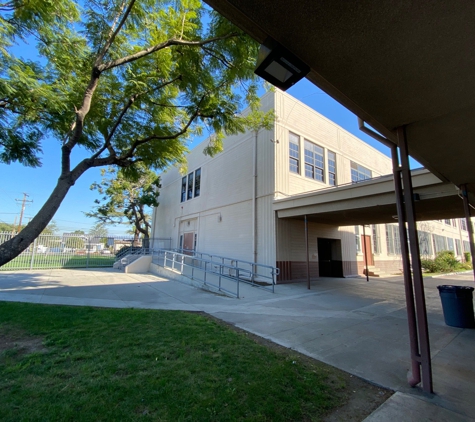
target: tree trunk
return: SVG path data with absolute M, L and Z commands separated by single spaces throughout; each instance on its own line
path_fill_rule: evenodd
M 25 250 L 41 233 L 47 226 L 55 214 L 69 190 L 74 183 L 71 177 L 66 178 L 59 178 L 58 182 L 51 195 L 37 214 L 23 230 L 17 235 L 6 242 L 0 245 L 0 267 L 12 260 Z

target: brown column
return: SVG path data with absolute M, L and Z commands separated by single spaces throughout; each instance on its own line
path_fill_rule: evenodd
M 420 358 L 416 318 L 413 287 L 410 259 L 408 247 L 408 241 L 406 227 L 406 221 L 404 209 L 404 203 L 401 176 L 397 145 L 391 146 L 391 153 L 392 157 L 396 199 L 396 203 L 399 227 L 399 231 L 403 269 L 407 312 L 408 318 L 408 326 L 410 343 L 411 367 L 411 375 L 408 380 L 409 384 L 413 387 L 420 383 L 421 379 L 420 368 Z
M 465 215 L 467 228 L 468 232 L 470 248 L 472 264 L 472 268 L 474 272 L 474 280 L 475 278 L 475 248 L 474 241 L 473 228 L 471 220 L 471 216 L 470 207 L 466 185 L 461 186 L 462 190 L 463 199 Z M 463 243 L 462 245 L 462 251 L 463 249 Z
M 412 184 L 410 169 L 406 135 L 404 127 L 400 127 L 397 131 L 401 157 L 401 171 L 403 182 L 405 215 L 406 216 L 412 267 L 418 331 L 419 339 L 419 345 L 421 357 L 422 381 L 423 391 L 433 393 L 430 347 L 424 289 L 417 231 L 415 220 L 415 215 Z

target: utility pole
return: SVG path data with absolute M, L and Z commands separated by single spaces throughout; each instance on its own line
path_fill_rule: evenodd
M 19 202 L 21 201 L 22 203 L 18 228 L 18 232 L 22 231 L 21 230 L 21 226 L 24 212 L 27 201 L 28 202 L 32 203 L 34 201 L 25 199 L 30 196 L 26 193 L 23 193 L 23 196 L 24 195 L 22 200 L 20 199 L 14 199 Z

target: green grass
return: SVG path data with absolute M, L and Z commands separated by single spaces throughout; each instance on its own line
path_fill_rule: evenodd
M 85 268 L 88 266 L 89 268 L 100 267 L 112 267 L 115 260 L 114 255 L 95 255 L 91 254 L 88 261 L 87 255 L 72 255 L 50 254 L 35 254 L 33 266 L 32 269 L 51 268 Z M 30 269 L 31 263 L 31 253 L 19 256 L 0 268 L 2 270 Z
M 128 421 L 143 420 L 166 421 L 305 421 L 317 420 L 344 401 L 345 382 L 332 368 L 304 361 L 297 355 L 290 355 L 255 342 L 244 333 L 235 331 L 203 315 L 176 311 L 124 310 L 55 306 L 0 302 L 0 348 L 7 339 L 16 339 L 19 347 L 7 347 L 0 353 L 0 420 L 5 421 Z M 21 339 L 40 341 L 45 349 L 33 351 L 21 347 Z

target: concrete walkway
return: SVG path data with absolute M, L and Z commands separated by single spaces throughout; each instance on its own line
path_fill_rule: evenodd
M 382 386 L 395 390 L 396 394 L 365 420 L 368 421 L 475 421 L 475 330 L 447 327 L 443 320 L 441 305 L 436 286 L 442 284 L 473 285 L 473 276 L 469 274 L 425 280 L 435 395 L 424 394 L 420 389 L 407 387 L 406 376 L 410 367 L 408 334 L 403 283 L 400 277 L 384 279 L 337 279 L 323 278 L 313 281 L 309 291 L 304 284 L 277 285 L 275 294 L 245 285 L 241 291 L 242 299 L 234 299 L 209 293 L 178 282 L 148 274 L 126 274 L 110 269 L 97 270 L 51 270 L 16 272 L 0 272 L 0 300 L 50 304 L 83 305 L 125 308 L 125 307 L 203 311 L 246 330 L 298 351 Z

